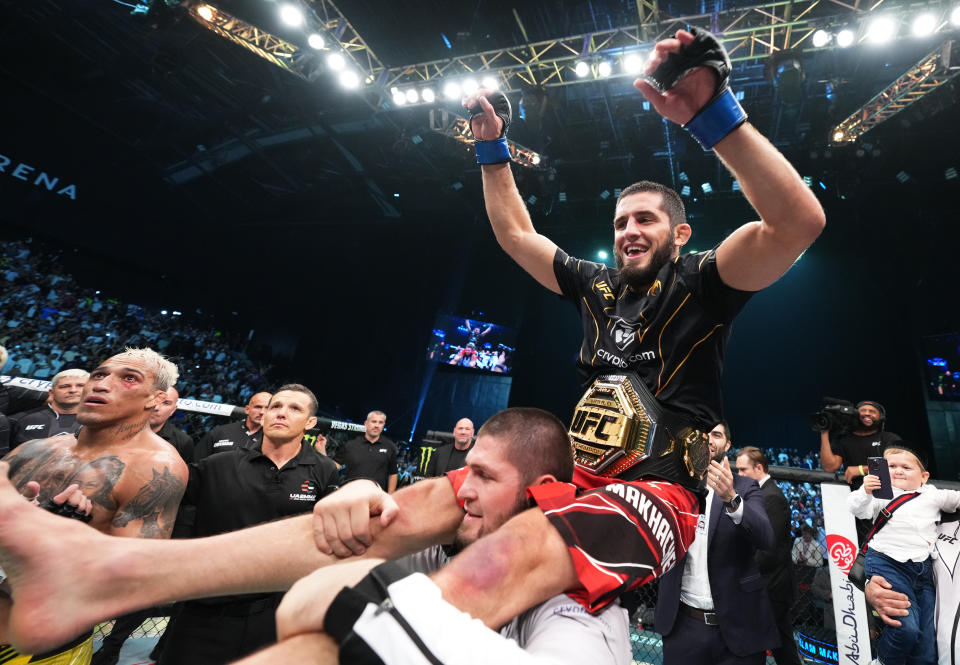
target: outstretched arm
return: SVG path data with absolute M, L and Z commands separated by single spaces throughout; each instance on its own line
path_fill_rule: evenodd
M 557 247 L 552 240 L 536 232 L 524 203 L 520 195 L 508 163 L 482 166 L 483 190 L 486 210 L 498 242 L 507 254 L 542 285 L 556 293 L 561 293 L 553 268 L 553 261 Z
M 717 248 L 717 269 L 725 284 L 739 290 L 756 291 L 770 285 L 786 272 L 796 259 L 819 235 L 825 224 L 824 212 L 815 197 L 783 155 L 747 122 L 732 131 L 714 146 L 714 150 L 738 180 L 746 197 L 760 215 L 760 221 L 749 223 L 736 230 Z M 662 94 L 642 78 L 634 84 L 662 116 L 681 125 L 688 123 L 717 94 L 717 73 L 701 66 Z M 676 37 L 659 42 L 646 72 L 651 73 L 672 54 L 693 43 L 694 35 L 682 30 L 676 33 Z
M 495 629 L 522 612 L 560 593 L 577 587 L 578 583 L 575 569 L 565 542 L 540 509 L 530 509 L 511 519 L 495 532 L 480 539 L 457 556 L 446 566 L 432 576 L 446 601 Z
M 761 217 L 760 221 L 748 223 L 735 230 L 717 249 L 717 269 L 725 284 L 739 290 L 756 291 L 769 286 L 787 271 L 800 255 L 818 237 L 825 225 L 824 211 L 810 189 L 803 182 L 794 168 L 772 144 L 749 124 L 744 124 L 717 144 L 715 151 L 739 182 L 745 195 Z
M 15 601 L 6 626 L 0 625 L 20 650 L 29 653 L 55 647 L 102 620 L 165 602 L 227 594 L 284 590 L 301 577 L 338 559 L 316 549 L 311 515 L 303 515 L 209 538 L 174 540 L 151 540 L 107 537 L 75 521 L 57 517 L 26 503 L 7 480 L 8 465 L 0 462 L 0 564 L 7 572 Z M 445 478 L 417 484 L 393 494 L 400 511 L 388 527 L 382 527 L 378 516 L 370 526 L 375 539 L 368 552 L 371 556 L 396 557 L 451 538 L 463 516 L 449 481 Z M 4 604 L 0 602 L 0 620 L 4 619 Z
M 545 287 L 556 293 L 562 293 L 553 270 L 553 261 L 557 247 L 552 241 L 536 232 L 524 203 L 520 195 L 508 163 L 486 164 L 481 167 L 485 206 L 499 245 L 527 272 Z M 478 142 L 499 138 L 503 129 L 503 120 L 497 115 L 487 98 L 489 91 L 481 91 L 464 100 L 465 108 L 481 110 L 482 114 L 472 119 L 471 129 Z

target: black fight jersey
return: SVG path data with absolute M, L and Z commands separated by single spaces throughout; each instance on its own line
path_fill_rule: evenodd
M 580 378 L 584 384 L 598 371 L 635 370 L 658 400 L 667 407 L 701 420 L 701 425 L 711 427 L 722 418 L 721 380 L 723 357 L 731 322 L 753 293 L 731 289 L 722 282 L 717 271 L 715 250 L 682 255 L 663 266 L 646 292 L 637 292 L 623 282 L 618 271 L 604 265 L 571 257 L 558 248 L 554 261 L 554 271 L 564 297 L 575 303 L 580 312 L 584 336 L 578 363 Z

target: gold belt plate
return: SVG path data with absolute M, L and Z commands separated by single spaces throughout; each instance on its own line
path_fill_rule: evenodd
M 596 474 L 612 471 L 611 466 L 629 466 L 650 454 L 657 425 L 650 417 L 633 387 L 629 377 L 622 375 L 604 375 L 596 379 L 577 403 L 569 433 L 572 442 L 576 462 Z

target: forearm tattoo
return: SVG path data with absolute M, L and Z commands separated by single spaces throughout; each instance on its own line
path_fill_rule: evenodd
M 160 473 L 154 468 L 152 479 L 140 489 L 134 497 L 116 513 L 112 522 L 112 527 L 123 528 L 136 521 L 142 521 L 139 537 L 156 538 L 168 537 L 172 530 L 178 506 L 186 487 L 178 477 L 171 473 L 169 467 L 164 467 Z

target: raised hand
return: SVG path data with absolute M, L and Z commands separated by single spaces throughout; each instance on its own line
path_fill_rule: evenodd
M 671 88 L 662 94 L 646 80 L 639 78 L 633 84 L 651 104 L 661 116 L 682 125 L 690 121 L 716 94 L 718 75 L 714 70 L 707 67 L 699 67 L 680 80 Z M 689 46 L 695 38 L 692 34 L 683 30 L 678 30 L 675 37 L 663 40 L 657 43 L 652 57 L 645 73 L 650 74 L 672 54 L 678 52 L 682 46 Z
M 729 459 L 724 456 L 722 464 L 715 461 L 711 461 L 708 471 L 708 484 L 713 487 L 717 495 L 722 501 L 727 502 L 731 501 L 736 495 L 736 490 L 734 489 L 732 472 L 729 465 Z
M 462 100 L 462 105 L 473 113 L 477 111 L 477 105 L 482 113 L 473 117 L 470 123 L 471 131 L 475 139 L 480 141 L 493 140 L 499 138 L 503 132 L 504 122 L 488 99 L 495 92 L 481 88 Z

